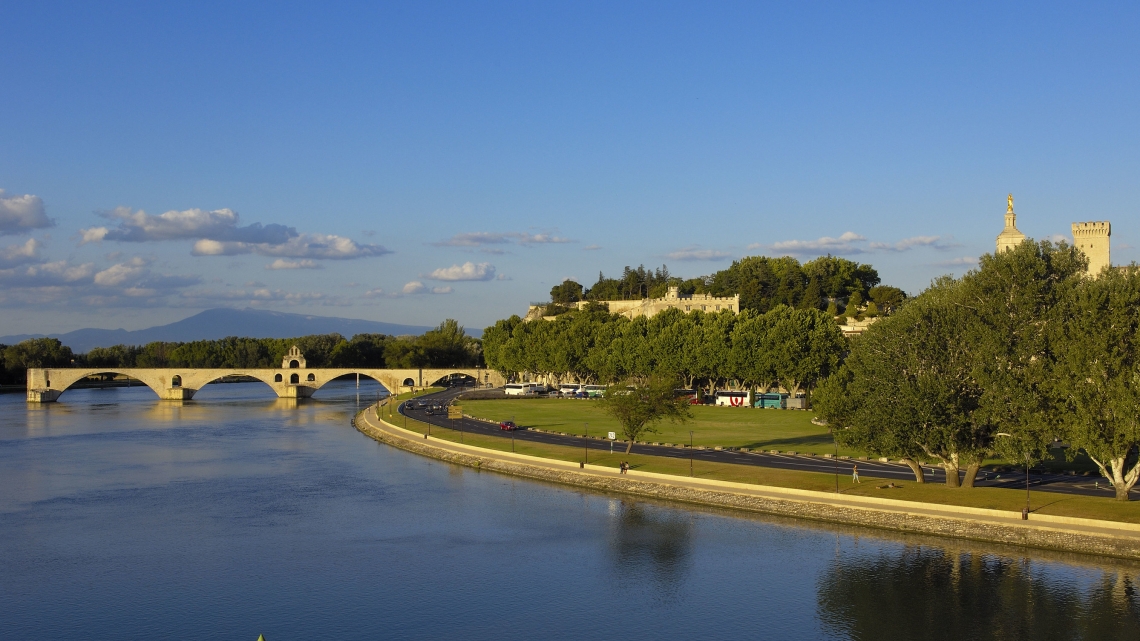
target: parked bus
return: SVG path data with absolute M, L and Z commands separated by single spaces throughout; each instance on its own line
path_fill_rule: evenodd
M 715 395 L 716 400 L 715 404 L 719 406 L 744 407 L 748 407 L 749 391 L 717 391 Z
M 545 391 L 546 386 L 541 383 L 518 383 L 508 384 L 504 386 L 504 391 L 507 396 L 520 396 L 535 395 L 541 392 Z
M 754 407 L 759 408 L 772 408 L 787 409 L 788 394 L 779 393 L 764 393 L 755 395 Z
M 597 398 L 603 396 L 605 391 L 606 387 L 602 385 L 584 385 L 579 392 L 579 395 L 585 394 L 586 398 Z
M 562 396 L 567 397 L 573 396 L 577 394 L 580 388 L 580 386 L 576 384 L 562 384 L 559 388 L 559 392 Z

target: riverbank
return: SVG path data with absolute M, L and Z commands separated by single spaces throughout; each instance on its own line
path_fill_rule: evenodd
M 930 504 L 862 496 L 837 495 L 823 492 L 676 476 L 635 470 L 623 475 L 611 468 L 536 457 L 429 438 L 378 419 L 375 405 L 358 414 L 354 423 L 358 430 L 376 440 L 408 451 L 452 463 L 603 492 L 613 492 L 681 502 L 913 533 L 1140 560 L 1140 526 L 1135 524 L 1048 515 L 1033 515 L 1030 521 L 1022 521 L 1020 512 Z

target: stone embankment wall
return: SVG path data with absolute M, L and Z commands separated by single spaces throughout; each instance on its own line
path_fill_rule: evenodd
M 956 508 L 915 503 L 912 509 L 893 509 L 882 506 L 844 504 L 835 500 L 808 500 L 803 498 L 759 495 L 764 490 L 802 494 L 813 492 L 756 486 L 757 493 L 690 487 L 681 478 L 675 483 L 633 476 L 569 469 L 573 464 L 552 460 L 549 465 L 518 461 L 510 458 L 534 458 L 501 453 L 467 446 L 463 452 L 448 442 L 431 441 L 391 425 L 380 425 L 373 407 L 357 415 L 354 425 L 359 431 L 376 440 L 404 450 L 455 464 L 603 492 L 620 493 L 673 501 L 904 532 L 1079 553 L 1140 560 L 1140 526 L 1051 517 L 1052 524 L 1033 521 L 1027 523 L 982 517 L 971 518 L 969 512 L 981 514 L 998 511 L 961 508 L 962 516 L 922 514 L 924 506 L 951 513 Z M 1077 522 L 1099 523 L 1103 528 L 1072 526 Z M 867 503 L 903 503 L 898 501 L 863 499 Z

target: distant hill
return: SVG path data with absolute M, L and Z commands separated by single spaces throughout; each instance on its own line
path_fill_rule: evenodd
M 286 338 L 314 334 L 339 333 L 348 338 L 357 333 L 379 333 L 393 335 L 419 335 L 432 328 L 424 326 L 413 326 L 355 319 L 317 316 L 251 309 L 218 308 L 207 310 L 171 324 L 133 331 L 86 328 L 60 334 L 49 334 L 80 354 L 96 347 L 105 347 L 118 344 L 140 345 L 155 341 L 178 342 L 219 339 L 229 336 L 260 338 Z M 39 338 L 45 335 L 26 335 L 0 336 L 0 343 L 11 345 L 30 338 Z

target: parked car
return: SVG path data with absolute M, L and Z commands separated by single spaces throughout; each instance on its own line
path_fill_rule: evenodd
M 513 421 L 504 421 L 500 423 L 500 430 L 512 431 L 520 429 Z

